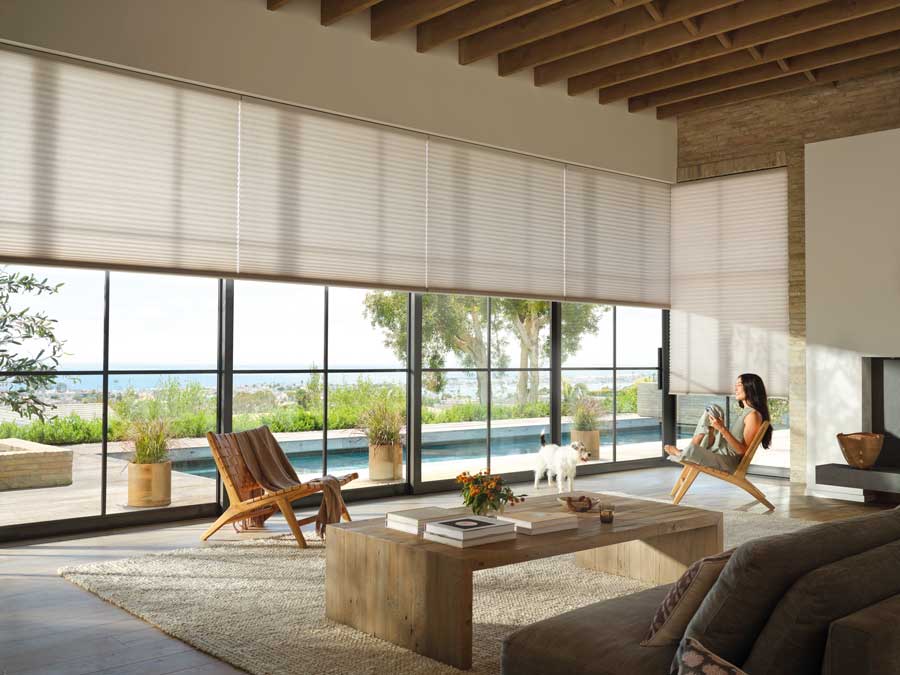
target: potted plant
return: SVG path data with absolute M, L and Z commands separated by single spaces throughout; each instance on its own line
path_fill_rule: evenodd
M 170 505 L 171 499 L 171 462 L 168 458 L 168 443 L 171 437 L 171 432 L 165 420 L 159 419 L 134 420 L 129 427 L 129 438 L 134 448 L 132 459 L 128 466 L 128 506 L 137 507 L 157 507 Z
M 370 480 L 398 480 L 402 478 L 402 437 L 405 424 L 405 414 L 402 405 L 387 395 L 382 395 L 375 398 L 361 416 L 359 421 L 360 429 L 367 439 L 369 446 L 369 456 L 368 463 Z
M 515 504 L 524 501 L 525 495 L 515 495 L 510 487 L 505 485 L 501 476 L 489 474 L 484 471 L 474 475 L 464 472 L 458 476 L 456 480 L 459 486 L 465 507 L 470 507 L 475 515 L 485 515 L 492 512 L 502 512 L 507 504 Z
M 600 438 L 599 422 L 602 411 L 602 406 L 598 400 L 589 396 L 582 396 L 575 402 L 570 436 L 573 443 L 580 441 L 589 453 L 591 461 L 599 458 Z

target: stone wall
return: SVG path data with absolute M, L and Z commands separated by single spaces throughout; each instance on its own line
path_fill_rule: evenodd
M 895 71 L 866 78 L 811 88 L 774 97 L 681 116 L 678 120 L 678 180 L 683 181 L 782 166 L 787 166 L 789 185 L 790 330 L 791 480 L 805 483 L 807 467 L 806 436 L 806 334 L 804 144 L 900 127 L 900 72 Z
M 72 476 L 73 454 L 71 449 L 56 447 L 18 439 L 1 439 L 0 444 L 0 491 L 19 489 L 65 486 L 72 484 Z

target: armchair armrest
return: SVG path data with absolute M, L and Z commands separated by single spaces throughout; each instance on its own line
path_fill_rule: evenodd
M 853 673 L 857 675 L 888 675 L 900 673 L 900 595 L 896 595 L 835 621 L 830 624 L 823 665 L 823 675 L 838 675 L 844 673 Z

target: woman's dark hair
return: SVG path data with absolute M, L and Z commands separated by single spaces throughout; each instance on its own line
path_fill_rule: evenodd
M 745 398 L 747 405 L 760 413 L 763 421 L 769 421 L 770 425 L 765 432 L 762 442 L 763 448 L 767 449 L 770 447 L 773 430 L 770 421 L 771 419 L 768 404 L 768 398 L 763 380 L 758 375 L 751 373 L 743 373 L 739 377 L 744 389 Z M 739 402 L 739 407 L 744 408 L 744 402 Z

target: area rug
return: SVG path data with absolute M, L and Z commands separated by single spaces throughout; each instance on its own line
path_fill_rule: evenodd
M 300 550 L 290 536 L 178 550 L 135 558 L 59 569 L 59 575 L 196 648 L 255 675 L 391 673 L 395 675 L 460 673 L 460 671 L 324 618 L 325 547 L 313 539 L 308 549 Z M 501 639 L 516 628 L 584 605 L 640 591 L 649 585 L 630 579 L 581 569 L 574 564 L 574 555 L 563 556 L 476 572 L 474 576 L 473 673 L 498 674 Z M 769 515 L 724 512 L 725 548 L 762 536 L 798 530 L 814 523 Z

